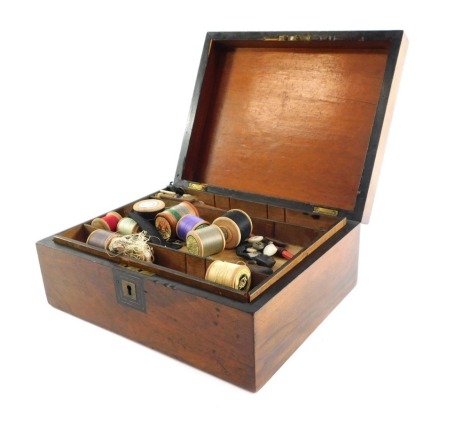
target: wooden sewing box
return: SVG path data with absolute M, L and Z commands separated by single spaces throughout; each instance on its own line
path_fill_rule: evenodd
M 383 31 L 207 33 L 173 186 L 184 193 L 165 193 L 165 206 L 170 207 L 189 197 L 203 219 L 211 221 L 232 209 L 242 209 L 252 218 L 253 234 L 281 240 L 294 255 L 289 261 L 278 257 L 272 275 L 253 274 L 249 291 L 237 290 L 207 281 L 204 277 L 208 265 L 215 259 L 236 262 L 240 260 L 231 249 L 215 256 L 201 257 L 153 243 L 154 262 L 146 262 L 125 256 L 112 255 L 85 242 L 94 229 L 88 220 L 36 243 L 47 300 L 52 306 L 196 367 L 249 391 L 258 391 L 349 292 L 357 282 L 360 225 L 368 221 L 406 45 L 403 31 Z M 127 215 L 138 198 L 125 205 L 112 211 Z M 162 197 L 160 186 L 145 198 Z

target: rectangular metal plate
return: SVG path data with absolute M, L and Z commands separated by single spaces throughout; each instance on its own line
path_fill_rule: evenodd
M 125 270 L 118 268 L 113 268 L 116 296 L 118 302 L 122 304 L 143 312 L 146 312 L 145 295 L 143 284 L 144 278 L 136 272 L 135 273 L 130 270 Z

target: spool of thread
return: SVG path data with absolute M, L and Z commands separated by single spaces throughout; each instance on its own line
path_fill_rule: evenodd
M 206 227 L 211 224 L 198 216 L 190 214 L 182 216 L 178 222 L 176 228 L 176 233 L 179 239 L 186 240 L 187 234 L 192 230 L 197 230 Z
M 231 249 L 236 248 L 241 242 L 250 237 L 250 235 L 253 229 L 252 220 L 246 212 L 238 209 L 234 209 L 228 211 L 220 217 L 216 218 L 213 222 L 213 224 L 219 226 L 223 231 L 226 241 L 226 248 Z
M 208 266 L 205 276 L 205 279 L 214 283 L 226 286 L 238 290 L 249 290 L 251 283 L 251 271 L 247 266 L 228 262 L 216 260 Z
M 127 217 L 123 217 L 118 223 L 117 228 L 117 232 L 118 232 L 123 235 L 136 234 L 139 230 L 139 226 L 137 222 L 131 218 Z
M 147 236 L 149 237 L 149 242 L 155 244 L 164 246 L 173 249 L 180 249 L 184 246 L 182 242 L 168 242 L 163 239 L 160 233 L 155 226 L 154 221 L 149 221 L 142 217 L 134 211 L 129 212 L 128 216 L 137 222 L 141 231 L 145 231 Z
M 185 215 L 190 214 L 194 215 L 199 216 L 197 209 L 190 203 L 186 201 L 182 201 L 182 202 L 157 214 L 155 221 L 155 225 L 162 237 L 166 240 L 176 237 L 176 226 L 179 220 Z
M 156 199 L 146 199 L 136 202 L 133 206 L 133 211 L 135 212 L 147 220 L 153 221 L 158 213 L 164 210 L 166 204 L 162 200 Z
M 114 232 L 117 230 L 117 226 L 122 217 L 120 214 L 114 211 L 111 211 L 104 216 L 96 218 L 91 222 L 91 226 L 95 228 Z
M 190 254 L 205 257 L 216 254 L 224 250 L 225 246 L 225 238 L 221 229 L 215 225 L 210 225 L 197 230 L 193 230 L 188 233 L 186 239 L 186 245 L 187 249 Z
M 113 238 L 119 237 L 119 233 L 112 232 L 102 229 L 97 229 L 90 233 L 86 241 L 87 244 L 106 250 L 108 249 L 110 243 Z

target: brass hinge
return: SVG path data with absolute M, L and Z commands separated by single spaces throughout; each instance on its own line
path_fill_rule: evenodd
M 274 37 L 270 38 L 271 37 L 265 37 L 264 40 L 267 41 L 309 41 L 313 40 L 312 35 L 307 34 L 303 35 L 298 34 L 294 35 L 279 35 L 278 37 Z
M 317 207 L 316 205 L 313 210 L 314 213 L 329 216 L 334 216 L 334 217 L 338 216 L 338 210 L 331 209 L 322 207 Z
M 198 183 L 194 182 L 189 182 L 188 185 L 188 189 L 192 190 L 201 191 L 205 191 L 207 188 L 207 184 Z

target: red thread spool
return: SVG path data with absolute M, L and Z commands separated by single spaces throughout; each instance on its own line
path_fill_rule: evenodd
M 90 223 L 94 228 L 106 230 L 114 232 L 117 230 L 117 226 L 122 217 L 120 214 L 114 211 L 112 211 L 101 217 L 96 218 Z

